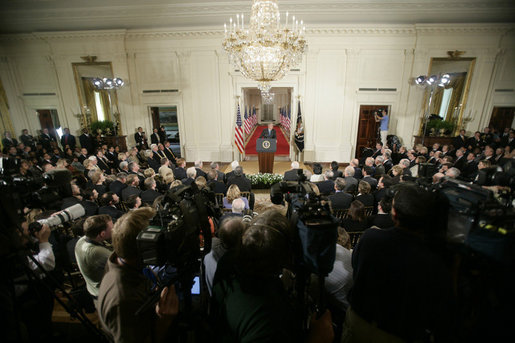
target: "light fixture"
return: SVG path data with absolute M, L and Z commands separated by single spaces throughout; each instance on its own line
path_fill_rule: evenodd
M 429 97 L 428 102 L 424 115 L 423 131 L 421 144 L 423 145 L 426 133 L 429 114 L 433 97 L 434 91 L 437 86 L 443 88 L 450 84 L 451 76 L 447 73 L 440 73 L 442 74 L 428 76 L 424 75 L 421 75 L 414 79 L 415 84 L 421 87 L 430 89 Z
M 286 11 L 285 20 L 281 23 L 277 0 L 253 0 L 249 26 L 245 25 L 244 15 L 237 14 L 234 23 L 232 16 L 228 25 L 224 23 L 225 35 L 222 46 L 229 55 L 230 60 L 240 71 L 244 77 L 258 82 L 258 88 L 263 92 L 268 92 L 271 88 L 270 82 L 282 79 L 292 67 L 299 63 L 307 47 L 306 41 L 304 37 L 305 29 L 303 21 L 294 18 L 289 23 L 289 15 Z
M 120 78 L 93 78 L 91 81 L 94 87 L 98 90 L 106 90 L 119 89 L 124 86 L 125 82 Z
M 273 102 L 275 94 L 270 92 L 263 92 L 262 90 L 261 95 L 263 99 L 263 102 L 266 104 L 273 104 Z

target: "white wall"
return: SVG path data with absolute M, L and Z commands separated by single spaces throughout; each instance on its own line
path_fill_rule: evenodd
M 207 29 L 192 31 L 127 31 L 123 30 L 21 34 L 0 37 L 0 76 L 7 94 L 13 124 L 17 133 L 27 127 L 34 135 L 40 126 L 35 109 L 57 108 L 61 124 L 76 133 L 80 125 L 74 114 L 79 112 L 79 102 L 71 63 L 82 62 L 81 56 L 97 56 L 97 61 L 112 61 L 114 75 L 126 80 L 127 84 L 118 94 L 123 133 L 128 135 L 128 145 L 134 145 L 133 134 L 136 127 L 141 126 L 148 132 L 152 131 L 148 106 L 176 105 L 178 109 L 182 151 L 189 162 L 198 159 L 228 161 L 238 158 L 233 142 L 235 114 L 237 96 L 243 96 L 242 87 L 255 87 L 256 83 L 245 79 L 229 65 L 227 56 L 221 49 L 222 32 Z M 409 147 L 418 130 L 422 108 L 423 91 L 410 85 L 411 78 L 427 73 L 431 57 L 446 57 L 449 50 L 465 50 L 463 57 L 476 57 L 466 114 L 474 117 L 466 129 L 473 131 L 488 124 L 493 106 L 515 106 L 515 36 L 510 25 L 465 24 L 461 25 L 397 25 L 312 28 L 307 35 L 309 49 L 298 71 L 291 74 L 273 86 L 292 88 L 293 109 L 292 117 L 296 118 L 296 98 L 301 97 L 305 131 L 305 161 L 348 161 L 354 156 L 360 105 L 369 104 L 389 105 L 391 109 L 391 133 L 398 134 Z M 142 90 L 177 89 L 175 93 L 144 94 Z M 359 88 L 389 88 L 395 91 L 360 91 Z M 52 93 L 56 95 L 26 96 L 25 93 Z

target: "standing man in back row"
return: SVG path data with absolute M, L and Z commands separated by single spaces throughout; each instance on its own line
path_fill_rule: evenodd
M 259 138 L 265 138 L 276 139 L 276 132 L 274 128 L 273 129 L 274 125 L 273 123 L 269 123 L 268 126 L 268 128 L 263 130 Z
M 387 112 L 387 109 L 381 109 L 376 112 L 375 116 L 375 120 L 376 122 L 380 122 L 380 131 L 381 141 L 383 145 L 383 146 L 387 145 L 387 138 L 389 122 L 389 116 Z

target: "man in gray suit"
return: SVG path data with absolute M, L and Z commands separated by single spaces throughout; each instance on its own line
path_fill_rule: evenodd
M 357 191 L 358 181 L 354 176 L 355 171 L 353 167 L 349 165 L 345 168 L 344 172 L 344 176 L 345 182 L 346 183 L 344 191 L 346 192 L 353 193 Z

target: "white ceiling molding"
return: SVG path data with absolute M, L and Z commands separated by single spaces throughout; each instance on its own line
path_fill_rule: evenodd
M 150 1 L 132 0 L 87 0 L 55 0 L 51 1 L 33 0 L 19 0 L 15 1 L 3 1 L 0 13 L 0 33 L 23 33 L 41 31 L 59 31 L 125 29 L 133 30 L 144 29 L 190 27 L 222 27 L 224 22 L 236 13 L 250 14 L 251 0 L 226 1 L 206 0 L 154 0 Z M 404 24 L 427 23 L 487 23 L 514 22 L 515 2 L 511 0 L 354 0 L 347 1 L 336 0 L 278 0 L 281 12 L 288 11 L 305 20 L 308 25 L 327 25 L 347 23 L 352 24 Z

